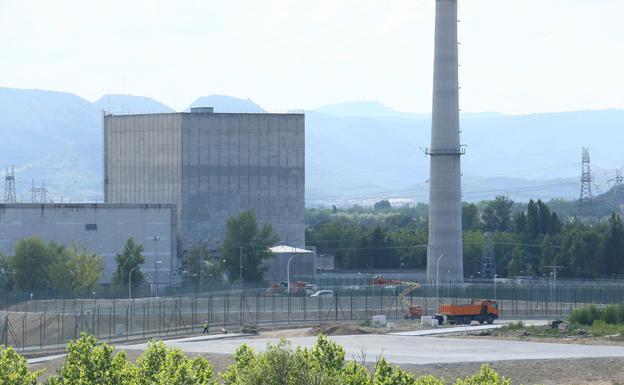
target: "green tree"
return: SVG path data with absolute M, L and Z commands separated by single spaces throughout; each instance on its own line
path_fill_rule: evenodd
M 37 378 L 45 371 L 42 370 L 31 372 L 26 359 L 17 353 L 13 348 L 0 345 L 0 385 L 33 385 L 37 384 Z
M 36 237 L 32 237 L 19 240 L 15 247 L 15 254 L 10 260 L 10 264 L 15 288 L 19 290 L 46 290 L 51 287 L 50 272 L 50 268 L 53 262 L 60 254 L 64 252 L 64 248 L 53 243 L 48 244 Z
M 1 253 L 0 254 L 0 289 L 7 289 L 9 290 L 13 288 L 13 270 L 11 262 L 11 258 Z
M 464 231 L 471 231 L 480 229 L 481 225 L 481 220 L 478 205 L 471 203 L 464 203 L 462 207 L 462 226 Z
M 262 280 L 263 274 L 266 269 L 263 265 L 264 261 L 274 256 L 269 248 L 275 245 L 278 241 L 278 237 L 274 232 L 271 224 L 267 223 L 261 227 L 258 225 L 255 213 L 251 210 L 242 212 L 239 216 L 229 218 L 226 225 L 225 237 L 221 245 L 221 255 L 225 261 L 225 266 L 231 281 L 239 278 L 239 266 L 242 258 L 243 269 L 242 270 L 243 280 L 257 282 Z
M 50 275 L 52 288 L 60 292 L 73 293 L 91 291 L 97 284 L 101 277 L 103 266 L 102 258 L 94 253 L 89 253 L 85 248 L 74 243 L 71 247 L 56 257 L 50 268 Z
M 389 201 L 384 199 L 377 202 L 373 205 L 374 210 L 388 210 L 392 208 L 392 207 Z
M 560 234 L 560 233 L 562 229 L 562 224 L 557 213 L 553 211 L 551 214 L 548 227 L 549 229 L 549 234 L 554 235 Z
M 604 236 L 602 233 L 602 226 L 589 227 L 576 223 L 566 226 L 563 230 L 561 236 L 561 255 L 560 264 L 566 267 L 562 274 L 573 277 L 597 277 L 602 276 L 608 273 L 604 263 L 603 254 Z
M 362 237 L 360 244 L 361 256 L 361 262 L 364 263 L 364 267 L 371 270 L 378 268 L 391 268 L 399 266 L 400 262 L 395 249 L 393 248 L 392 241 L 387 232 L 379 226 L 375 226 L 370 232 Z
M 207 246 L 199 242 L 194 244 L 189 251 L 185 254 L 184 261 L 185 269 L 182 276 L 184 283 L 188 285 L 194 285 L 199 286 L 202 281 L 205 282 L 207 278 L 208 265 L 211 259 L 209 250 Z
M 609 219 L 608 229 L 605 240 L 604 247 L 604 253 L 606 272 L 608 274 L 624 274 L 624 227 L 621 218 L 615 213 L 613 213 Z
M 117 254 L 115 258 L 117 265 L 117 267 L 112 279 L 113 285 L 119 289 L 127 289 L 130 271 L 134 268 L 131 279 L 133 287 L 140 285 L 144 279 L 143 273 L 140 270 L 140 265 L 145 262 L 145 258 L 143 254 L 144 249 L 142 245 L 135 242 L 133 238 L 129 238 L 126 243 L 122 252 Z
M 134 369 L 127 359 L 124 351 L 114 354 L 114 348 L 106 344 L 98 345 L 96 339 L 92 336 L 83 333 L 78 340 L 70 342 L 67 346 L 67 355 L 64 363 L 58 372 L 58 376 L 51 378 L 48 383 L 50 385 L 131 385 L 136 383 L 132 381 L 136 378 Z
M 402 267 L 413 269 L 421 269 L 426 268 L 427 258 L 427 250 L 426 246 L 427 242 L 427 233 L 423 230 L 410 231 L 406 230 L 400 230 L 391 233 L 392 244 L 396 249 L 401 261 L 404 265 Z
M 470 276 L 479 277 L 481 272 L 481 266 L 483 251 L 485 245 L 483 232 L 477 231 L 464 231 L 463 235 L 464 247 L 463 251 L 464 263 L 464 272 L 465 276 L 470 277 Z
M 511 215 L 514 202 L 507 197 L 501 196 L 497 196 L 494 201 L 488 202 L 484 210 L 482 216 L 485 230 L 492 232 L 499 231 L 504 232 L 511 229 Z
M 511 259 L 507 267 L 507 274 L 509 277 L 523 275 L 527 275 L 526 270 L 528 269 L 529 263 L 528 259 L 521 247 L 517 246 L 512 251 Z

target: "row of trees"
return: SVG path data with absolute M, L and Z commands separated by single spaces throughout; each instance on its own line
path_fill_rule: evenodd
M 564 220 L 544 202 L 531 200 L 528 204 L 515 203 L 506 197 L 497 197 L 495 200 L 463 205 L 464 251 L 464 267 L 466 276 L 480 277 L 486 231 L 491 233 L 497 267 L 497 274 L 502 277 L 517 276 L 541 276 L 552 273 L 552 266 L 564 266 L 559 272 L 560 276 L 587 278 L 610 277 L 624 275 L 624 231 L 621 217 L 614 212 L 607 221 L 593 225 L 588 225 L 569 217 Z M 384 203 L 374 208 L 355 207 L 347 210 L 331 209 L 312 209 L 307 212 L 307 243 L 317 246 L 319 253 L 330 253 L 335 255 L 336 264 L 341 268 L 371 270 L 386 268 L 401 268 L 422 269 L 426 267 L 427 226 L 426 206 L 421 204 L 415 207 L 390 208 Z
M 65 247 L 52 242 L 46 242 L 38 238 L 26 238 L 16 244 L 14 255 L 0 257 L 0 285 L 5 288 L 14 288 L 18 290 L 47 290 L 51 289 L 61 292 L 82 292 L 92 290 L 100 279 L 103 267 L 102 258 L 96 254 L 90 252 L 77 244 L 73 244 L 69 247 Z
M 0 288 L 22 291 L 52 291 L 58 294 L 67 294 L 90 293 L 101 281 L 103 269 L 102 257 L 77 244 L 67 247 L 33 237 L 23 239 L 16 243 L 14 255 L 8 256 L 0 256 Z M 241 260 L 244 265 L 242 279 L 247 282 L 257 282 L 262 280 L 264 271 L 263 261 L 273 256 L 269 248 L 275 245 L 278 239 L 270 223 L 259 227 L 254 211 L 247 211 L 228 220 L 225 237 L 221 246 L 219 259 L 213 258 L 205 244 L 195 243 L 184 256 L 183 268 L 180 272 L 184 285 L 196 287 L 203 281 L 222 281 L 227 276 L 230 281 L 238 280 Z M 129 278 L 134 289 L 146 281 L 140 267 L 145 263 L 144 247 L 129 237 L 121 252 L 115 256 L 116 268 L 111 280 L 112 287 L 118 294 L 127 292 Z

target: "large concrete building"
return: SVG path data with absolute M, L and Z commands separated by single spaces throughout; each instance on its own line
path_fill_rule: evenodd
M 461 156 L 464 150 L 460 144 L 459 115 L 457 0 L 436 0 L 435 39 L 432 130 L 431 147 L 428 152 L 431 157 L 430 162 L 429 236 L 427 264 L 427 277 L 428 281 L 453 282 L 463 282 L 463 262 L 461 184 Z
M 254 210 L 260 224 L 271 222 L 282 243 L 299 247 L 305 246 L 304 216 L 305 160 L 304 115 L 296 113 L 282 114 L 258 113 L 213 113 L 212 108 L 194 108 L 190 112 L 136 115 L 104 115 L 105 164 L 104 169 L 105 201 L 111 203 L 168 203 L 176 205 L 178 218 L 179 257 L 194 242 L 206 242 L 213 251 L 223 239 L 226 222 L 230 217 L 248 209 Z
M 6 255 L 12 255 L 16 244 L 19 240 L 30 237 L 36 237 L 70 247 L 73 242 L 102 257 L 104 269 L 102 279 L 102 283 L 108 283 L 116 268 L 115 256 L 122 251 L 127 240 L 131 237 L 144 246 L 145 263 L 141 267 L 149 284 L 154 283 L 154 272 L 158 271 L 158 283 L 164 283 L 174 279 L 171 267 L 176 265 L 177 237 L 176 215 L 175 205 L 167 204 L 102 204 L 92 203 L 70 204 L 0 204 L 0 252 Z M 152 240 L 157 236 L 157 241 Z

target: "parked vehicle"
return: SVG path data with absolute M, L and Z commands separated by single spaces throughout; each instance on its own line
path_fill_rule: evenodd
M 469 324 L 473 321 L 477 321 L 481 324 L 486 323 L 491 324 L 498 318 L 499 312 L 497 302 L 493 300 L 472 300 L 470 304 L 463 304 L 459 305 L 455 304 L 444 304 L 440 305 L 440 314 L 436 317 L 439 321 L 444 319 L 451 324 Z
M 319 290 L 312 294 L 311 293 L 311 297 L 333 297 L 334 295 L 334 294 L 333 290 Z

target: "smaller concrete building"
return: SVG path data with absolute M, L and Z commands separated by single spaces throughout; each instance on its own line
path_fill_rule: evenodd
M 83 246 L 89 251 L 102 256 L 104 266 L 102 283 L 109 283 L 116 268 L 115 256 L 122 251 L 127 240 L 131 237 L 138 243 L 144 246 L 145 263 L 141 267 L 147 283 L 153 283 L 156 270 L 159 284 L 174 280 L 179 263 L 177 259 L 177 212 L 175 204 L 113 204 L 81 203 L 79 204 L 0 204 L 0 252 L 6 255 L 11 255 L 17 242 L 23 238 L 36 237 L 68 246 L 75 242 Z
M 270 248 L 275 257 L 265 262 L 267 270 L 263 278 L 272 283 L 279 283 L 287 280 L 287 271 L 288 261 L 292 258 L 290 265 L 290 282 L 301 279 L 307 279 L 316 274 L 317 256 L 315 251 L 285 245 L 281 245 Z

